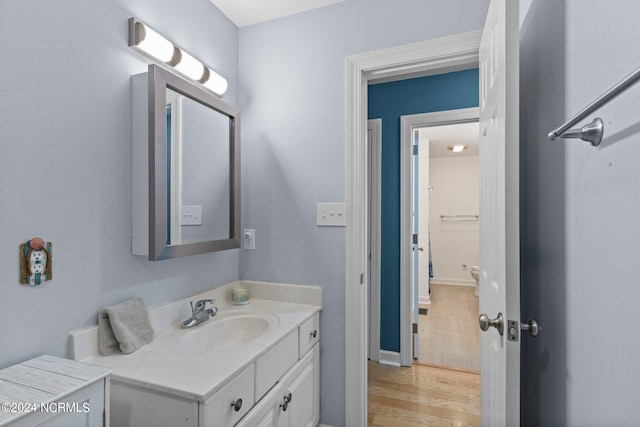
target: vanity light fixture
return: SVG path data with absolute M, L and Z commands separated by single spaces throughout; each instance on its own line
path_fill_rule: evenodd
M 447 149 L 452 152 L 457 153 L 464 151 L 467 147 L 467 145 L 455 145 L 451 146 L 448 146 Z
M 133 17 L 129 19 L 129 46 L 162 65 L 171 67 L 179 73 L 200 84 L 222 98 L 228 87 L 227 80 L 184 50 L 177 46 L 137 19 Z

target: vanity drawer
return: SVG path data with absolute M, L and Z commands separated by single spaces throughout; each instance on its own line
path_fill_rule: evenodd
M 208 399 L 204 403 L 200 417 L 202 421 L 200 426 L 231 426 L 237 423 L 254 405 L 254 364 L 251 365 Z M 237 412 L 233 405 L 236 401 L 238 409 Z M 238 400 L 241 399 L 241 405 Z
M 318 342 L 320 338 L 319 323 L 319 314 L 317 311 L 312 317 L 299 327 L 299 358 L 301 358 L 312 348 L 314 344 Z
M 298 331 L 294 331 L 285 338 L 267 353 L 255 362 L 255 401 L 260 400 L 264 395 L 282 376 L 289 368 L 295 364 L 298 359 Z

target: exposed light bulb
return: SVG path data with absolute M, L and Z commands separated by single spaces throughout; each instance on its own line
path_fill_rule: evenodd
M 203 64 L 184 50 L 180 49 L 181 57 L 180 61 L 175 65 L 175 69 L 186 76 L 196 81 L 201 80 L 205 72 L 205 68 Z
M 149 55 L 156 58 L 161 61 L 168 63 L 172 60 L 174 53 L 174 45 L 169 41 L 153 30 L 140 22 L 136 23 L 138 33 L 141 40 L 137 43 L 136 47 Z
M 203 83 L 204 86 L 220 96 L 224 94 L 228 88 L 228 84 L 227 80 L 214 71 L 209 68 L 208 70 L 209 74 L 209 78 Z
M 221 97 L 224 95 L 228 88 L 227 80 L 201 62 L 190 54 L 174 44 L 143 23 L 132 17 L 129 21 L 129 46 L 151 58 L 155 61 L 165 66 L 173 67 L 173 69 Z

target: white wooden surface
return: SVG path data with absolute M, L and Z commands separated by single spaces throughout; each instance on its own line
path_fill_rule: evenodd
M 519 183 L 518 178 L 519 166 L 518 151 L 519 145 L 518 2 L 507 0 L 491 0 L 480 45 L 480 252 L 479 311 L 494 319 L 501 312 L 504 318 L 504 335 L 500 336 L 495 327 L 480 333 L 481 369 L 481 406 L 482 426 L 509 426 L 520 425 L 519 408 L 520 343 L 507 341 L 507 320 L 520 320 L 519 293 Z
M 104 405 L 104 392 L 111 369 L 47 355 L 43 356 L 0 370 L 0 403 L 3 407 L 0 411 L 0 426 L 33 425 L 51 419 L 50 425 L 102 425 Z M 89 402 L 89 413 L 82 412 L 82 405 L 77 406 L 80 411 L 65 413 L 54 413 L 50 404 L 56 402 Z M 22 409 L 25 404 L 29 405 L 28 411 L 19 412 L 15 409 Z M 99 420 L 99 424 L 94 424 L 94 420 Z M 71 396 L 75 400 L 68 400 Z

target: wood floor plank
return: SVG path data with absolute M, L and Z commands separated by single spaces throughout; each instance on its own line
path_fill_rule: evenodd
M 369 427 L 390 426 L 452 426 L 467 427 L 480 425 L 480 405 L 479 374 L 471 372 L 464 372 L 415 364 L 411 368 L 382 365 L 370 361 L 368 365 L 369 369 L 368 418 Z

